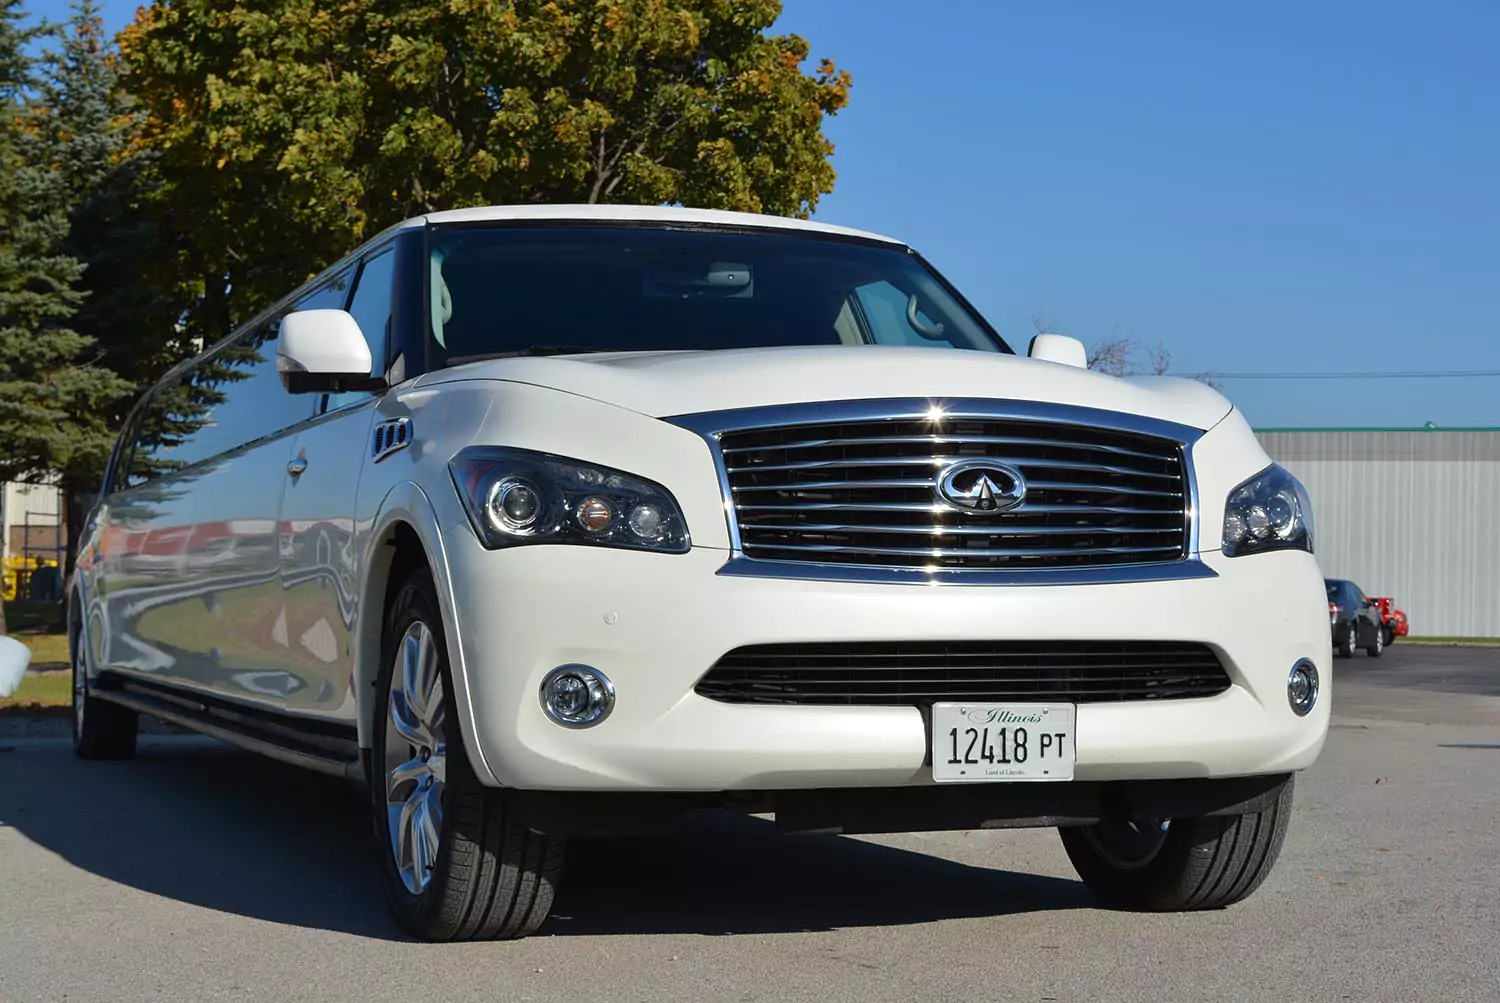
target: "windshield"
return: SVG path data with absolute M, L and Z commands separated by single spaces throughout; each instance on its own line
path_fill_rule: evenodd
M 820 345 L 900 345 L 1002 352 L 1011 350 L 928 269 L 904 249 L 843 240 L 760 232 L 577 226 L 548 228 L 499 227 L 435 229 L 430 235 L 429 368 L 507 355 L 605 351 L 697 350 Z

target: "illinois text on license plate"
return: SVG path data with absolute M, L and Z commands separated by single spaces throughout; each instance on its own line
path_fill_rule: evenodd
M 1003 781 L 1068 781 L 1073 779 L 1075 758 L 1075 704 L 981 703 L 935 703 L 932 709 L 932 759 L 934 780 L 941 782 Z

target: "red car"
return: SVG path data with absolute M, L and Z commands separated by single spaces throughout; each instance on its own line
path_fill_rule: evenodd
M 1384 642 L 1388 647 L 1395 638 L 1407 635 L 1409 631 L 1407 616 L 1404 612 L 1394 607 L 1393 599 L 1389 597 L 1371 597 L 1371 602 L 1374 603 L 1379 614 L 1384 634 Z

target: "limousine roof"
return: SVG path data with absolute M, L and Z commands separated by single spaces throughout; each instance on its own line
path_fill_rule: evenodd
M 395 227 L 401 229 L 421 226 L 493 221 L 625 222 L 680 224 L 706 226 L 767 228 L 826 234 L 876 241 L 904 246 L 904 242 L 888 237 L 851 228 L 800 219 L 758 214 L 661 206 L 609 205 L 502 205 L 440 211 L 407 220 Z

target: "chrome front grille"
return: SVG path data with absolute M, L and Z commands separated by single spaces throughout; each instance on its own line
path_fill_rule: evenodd
M 1180 427 L 1084 409 L 1018 406 L 1006 414 L 935 407 L 916 413 L 898 410 L 891 416 L 860 412 L 845 418 L 716 430 L 739 550 L 754 560 L 949 571 L 1057 569 L 1177 562 L 1189 556 L 1191 496 L 1185 438 L 1158 433 Z M 941 500 L 936 486 L 952 464 L 980 458 L 1022 473 L 1026 489 L 1019 506 L 1004 512 L 959 511 Z M 1087 422 L 1056 420 L 1056 414 L 1095 419 Z

